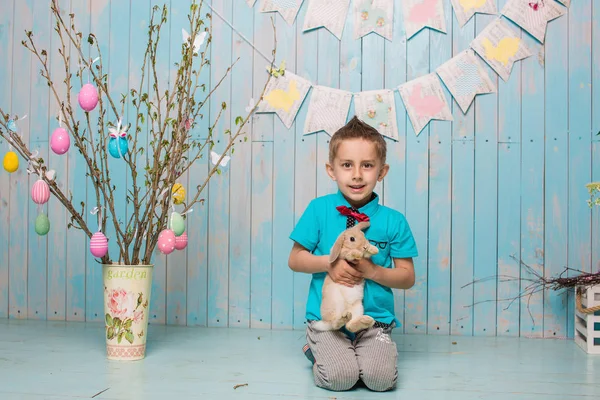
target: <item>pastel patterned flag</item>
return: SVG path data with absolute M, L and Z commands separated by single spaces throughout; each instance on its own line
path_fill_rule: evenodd
M 341 39 L 349 8 L 350 0 L 309 0 L 308 7 L 304 21 L 303 31 L 311 30 L 316 28 L 323 27 L 327 29 L 339 39 Z
M 354 29 L 355 39 L 358 39 L 372 32 L 374 32 L 391 41 L 393 32 L 393 0 L 354 0 L 354 14 L 355 18 Z
M 514 30 L 503 20 L 499 18 L 490 24 L 472 41 L 470 45 L 494 70 L 504 81 L 508 80 L 515 62 L 529 57 L 532 53 Z
M 451 0 L 454 10 L 455 14 L 460 26 L 463 27 L 471 18 L 475 13 L 493 14 L 497 14 L 496 0 Z
M 544 43 L 545 35 L 548 22 L 565 14 L 565 9 L 552 0 L 509 0 L 502 10 L 502 14 L 520 26 L 538 40 L 539 42 Z
M 279 12 L 287 23 L 292 26 L 299 10 L 303 0 L 261 0 L 260 7 L 260 12 Z
M 434 73 L 429 74 L 418 78 L 405 83 L 398 87 L 401 96 L 417 137 L 425 126 L 432 120 L 441 120 L 454 121 L 448 105 L 440 82 Z
M 286 70 L 284 75 L 277 78 L 272 77 L 268 84 L 262 101 L 260 102 L 256 112 L 261 113 L 268 113 L 275 112 L 280 118 L 286 127 L 290 128 L 302 103 L 311 87 L 311 85 L 309 81 Z
M 476 56 L 473 50 L 469 49 L 460 53 L 439 67 L 436 71 L 464 113 L 466 113 L 477 94 L 490 93 L 496 92 L 496 87 L 485 70 L 483 66 Z
M 309 106 L 304 128 L 304 135 L 320 131 L 324 131 L 331 136 L 346 123 L 352 97 L 352 93 L 345 91 L 322 86 L 314 86 L 311 95 L 311 100 Z
M 444 33 L 446 33 L 445 17 L 443 4 L 443 0 L 402 0 L 404 19 L 407 39 L 409 39 L 424 28 L 429 27 Z
M 567 8 L 571 6 L 570 5 L 571 0 L 557 0 L 561 3 L 567 7 Z
M 379 133 L 394 140 L 398 140 L 398 131 L 396 119 L 394 95 L 393 90 L 377 90 L 375 91 L 367 91 L 358 93 L 354 95 L 355 101 L 355 108 L 358 118 L 377 129 Z
M 248 5 L 248 6 L 253 7 L 256 1 L 257 0 L 246 0 L 246 1 Z

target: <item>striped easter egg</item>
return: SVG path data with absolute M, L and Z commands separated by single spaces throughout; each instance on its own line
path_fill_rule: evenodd
M 182 235 L 178 236 L 176 236 L 175 241 L 175 249 L 180 250 L 182 250 L 187 246 L 188 242 L 188 238 L 187 233 L 184 232 Z
M 35 182 L 31 190 L 31 196 L 33 201 L 38 204 L 43 204 L 47 202 L 50 196 L 50 191 L 48 186 L 46 182 L 40 179 Z
M 97 232 L 93 234 L 93 235 L 90 241 L 90 252 L 96 257 L 103 257 L 107 253 L 108 249 L 108 242 L 106 236 L 101 232 Z

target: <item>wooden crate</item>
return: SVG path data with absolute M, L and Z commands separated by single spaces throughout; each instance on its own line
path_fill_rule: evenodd
M 580 312 L 576 305 L 575 310 L 575 327 L 574 340 L 583 350 L 590 354 L 600 354 L 600 310 L 593 313 L 584 313 Z M 600 305 L 600 285 L 596 285 L 582 290 L 581 295 L 581 303 L 584 308 L 590 308 Z

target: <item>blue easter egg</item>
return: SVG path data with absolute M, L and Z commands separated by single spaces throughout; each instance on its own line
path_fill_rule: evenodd
M 115 138 L 111 137 L 108 146 L 108 150 L 111 156 L 115 158 L 119 158 L 123 155 L 127 154 L 128 150 L 128 143 L 126 138 Z

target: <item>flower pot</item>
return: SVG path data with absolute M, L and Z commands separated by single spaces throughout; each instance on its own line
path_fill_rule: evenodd
M 104 299 L 105 327 L 105 334 L 107 350 L 107 358 L 113 360 L 138 360 L 145 357 L 146 342 L 148 322 L 149 305 L 151 290 L 153 265 L 124 265 L 114 264 L 112 265 L 103 265 Z

